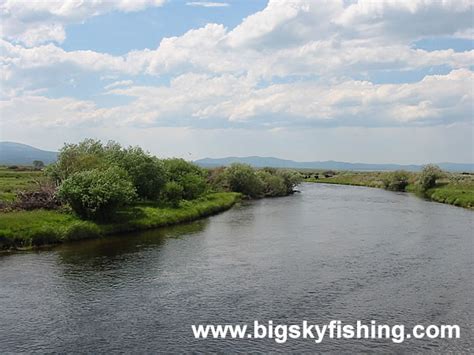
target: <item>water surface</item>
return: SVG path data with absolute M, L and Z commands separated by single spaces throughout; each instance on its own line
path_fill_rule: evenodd
M 267 351 L 332 352 L 473 352 L 473 290 L 473 212 L 456 207 L 425 201 L 411 195 L 367 188 L 317 184 L 302 184 L 302 193 L 287 197 L 243 203 L 222 214 L 183 226 L 97 240 L 73 243 L 42 251 L 0 255 L 0 346 L 3 352 L 190 352 Z M 292 340 L 280 345 L 271 340 L 195 340 L 191 330 L 191 324 L 231 324 L 273 320 L 275 324 L 299 324 L 303 320 L 321 324 L 333 319 L 353 324 L 356 320 L 393 324 L 460 324 L 461 340 L 410 340 L 397 345 L 388 340 L 326 340 L 320 345 L 309 339 Z

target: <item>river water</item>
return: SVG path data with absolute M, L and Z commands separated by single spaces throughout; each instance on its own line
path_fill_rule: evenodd
M 41 251 L 0 255 L 0 352 L 71 352 L 90 353 L 113 352 L 155 353 L 202 352 L 326 352 L 473 352 L 473 322 L 474 302 L 473 211 L 422 200 L 412 195 L 368 188 L 318 184 L 302 184 L 300 193 L 288 197 L 245 202 L 222 214 L 186 225 L 105 239 L 73 243 Z M 309 339 L 290 339 L 283 345 L 271 339 L 212 340 L 194 339 L 191 324 L 252 324 L 255 319 L 265 324 L 270 320 L 275 324 L 300 324 L 303 320 L 320 325 L 333 319 L 352 325 L 357 321 L 404 325 L 408 328 L 416 324 L 458 324 L 461 329 L 461 339 L 411 339 L 399 344 L 387 339 L 324 339 L 320 345 Z

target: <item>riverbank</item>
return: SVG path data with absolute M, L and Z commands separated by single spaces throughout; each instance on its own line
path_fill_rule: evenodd
M 188 222 L 216 214 L 229 209 L 240 199 L 241 194 L 230 192 L 209 194 L 197 199 L 189 201 L 182 201 L 178 208 L 173 208 L 149 204 L 135 205 L 119 211 L 113 222 L 101 224 L 94 222 L 81 220 L 71 213 L 44 210 L 22 211 L 17 211 L 5 213 L 0 213 L 0 249 L 27 249 L 49 244 L 56 244 L 68 241 L 103 237 L 108 235 L 149 229 Z
M 437 202 L 453 205 L 469 209 L 474 209 L 474 181 L 470 175 L 466 176 L 459 174 L 454 174 L 451 178 L 447 178 L 440 181 L 437 186 L 424 192 L 420 191 L 415 183 L 416 177 L 416 173 L 410 173 L 410 182 L 405 190 L 418 196 L 424 198 Z M 306 182 L 334 184 L 371 187 L 376 188 L 384 188 L 383 178 L 388 173 L 382 172 L 342 172 L 330 177 L 310 178 L 305 180 Z

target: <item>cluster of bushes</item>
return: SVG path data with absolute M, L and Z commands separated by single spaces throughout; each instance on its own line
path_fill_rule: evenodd
M 389 173 L 384 177 L 383 182 L 384 188 L 388 190 L 395 191 L 405 191 L 405 190 L 409 183 L 409 175 L 406 171 L 398 170 L 400 171 L 396 171 Z
M 232 191 L 241 193 L 246 196 L 253 198 L 285 196 L 293 193 L 294 187 L 302 181 L 302 177 L 298 172 L 287 170 L 279 170 L 271 168 L 265 168 L 261 170 L 255 170 L 249 165 L 236 163 L 225 169 L 220 168 L 213 171 L 210 176 L 210 180 L 213 185 Z
M 206 188 L 205 172 L 193 164 L 180 159 L 173 159 L 161 160 L 137 147 L 122 148 L 118 143 L 110 142 L 104 145 L 99 141 L 89 139 L 77 144 L 66 144 L 59 153 L 57 162 L 46 169 L 47 174 L 54 180 L 58 187 L 58 195 L 61 200 L 67 202 L 74 212 L 85 219 L 100 220 L 108 219 L 121 207 L 136 201 L 166 202 L 176 206 L 180 200 L 197 198 L 205 192 Z
M 383 188 L 394 191 L 405 191 L 406 187 L 411 183 L 414 183 L 418 191 L 425 192 L 430 189 L 436 186 L 437 181 L 445 176 L 445 174 L 439 167 L 435 165 L 430 164 L 425 166 L 419 174 L 415 175 L 402 170 L 396 171 L 390 173 L 386 173 L 382 180 L 383 182 Z

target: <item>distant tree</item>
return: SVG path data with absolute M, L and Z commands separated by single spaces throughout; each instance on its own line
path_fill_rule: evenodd
M 419 176 L 418 183 L 422 191 L 425 191 L 436 186 L 436 180 L 440 178 L 444 175 L 443 171 L 436 165 L 432 164 L 427 164 L 423 169 Z
M 34 160 L 33 163 L 34 168 L 38 170 L 42 169 L 45 166 L 43 161 L 38 160 Z

